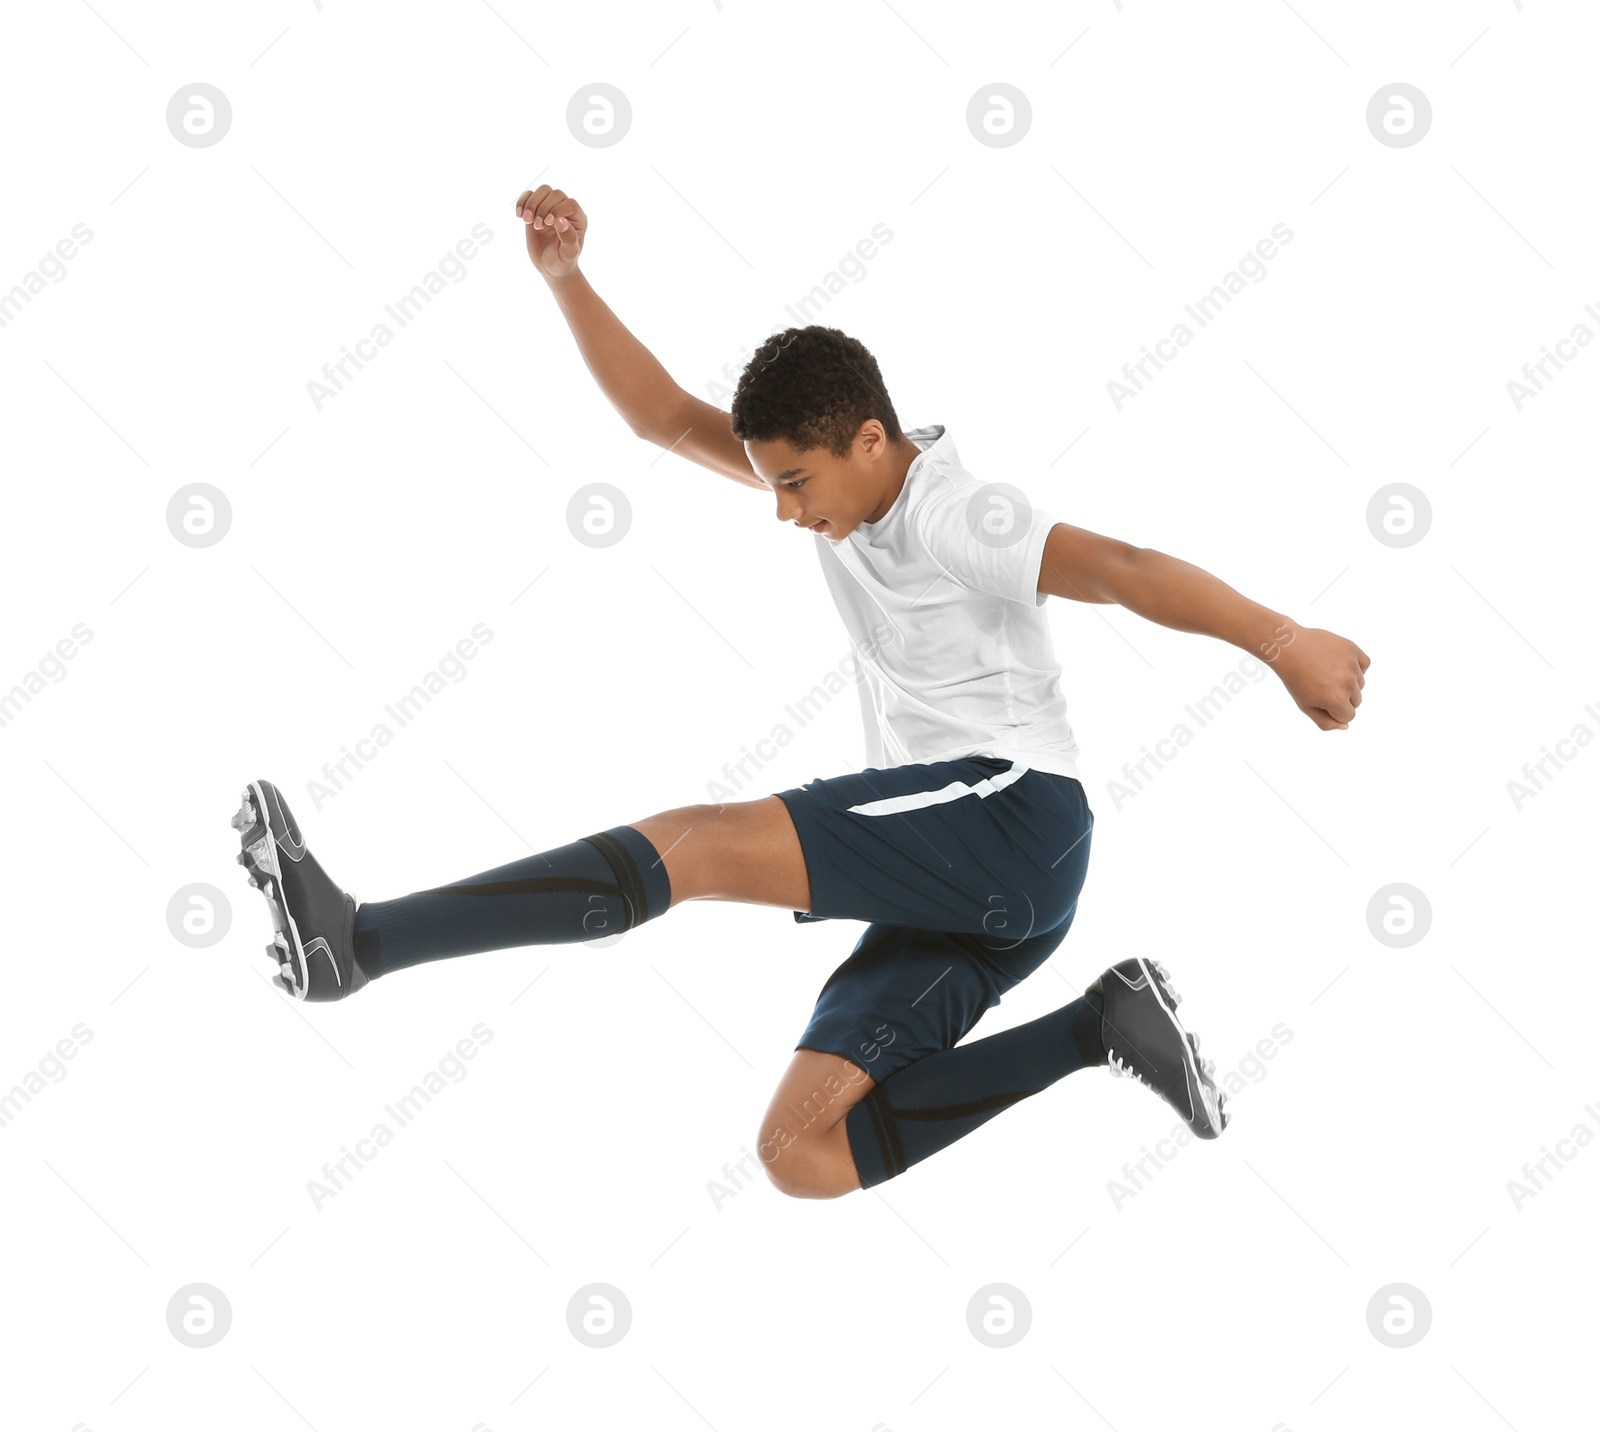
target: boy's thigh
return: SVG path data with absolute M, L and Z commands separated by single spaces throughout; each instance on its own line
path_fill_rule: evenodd
M 1002 995 L 1035 970 L 1063 940 L 1071 919 L 1046 932 L 1008 941 L 984 934 L 939 931 L 877 923 L 867 927 L 851 955 L 835 969 L 823 986 L 810 1020 L 795 1046 L 846 1059 L 878 1083 L 926 1055 L 953 1047 L 971 1031 L 986 1010 L 1000 1003 Z

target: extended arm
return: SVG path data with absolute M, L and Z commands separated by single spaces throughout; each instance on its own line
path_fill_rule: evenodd
M 1346 729 L 1361 702 L 1364 673 L 1371 660 L 1353 642 L 1322 629 L 1302 627 L 1286 615 L 1256 603 L 1202 569 L 1180 559 L 1058 522 L 1047 536 L 1037 587 L 1040 592 L 1082 602 L 1119 604 L 1143 618 L 1177 630 L 1217 637 L 1262 658 L 1276 671 L 1300 709 L 1322 729 Z
M 771 492 L 750 466 L 742 444 L 731 436 L 728 414 L 684 391 L 595 291 L 577 265 L 589 222 L 578 203 L 558 190 L 543 186 L 520 196 L 516 210 L 525 223 L 529 253 L 571 331 L 585 363 L 598 386 L 636 435 L 748 486 Z

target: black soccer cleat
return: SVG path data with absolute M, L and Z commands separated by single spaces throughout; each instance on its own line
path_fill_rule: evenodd
M 323 1001 L 341 999 L 369 982 L 354 959 L 354 918 L 360 902 L 337 885 L 311 855 L 280 792 L 269 781 L 253 781 L 243 793 L 241 806 L 231 823 L 241 834 L 242 848 L 236 859 L 249 872 L 249 885 L 264 892 L 274 926 L 274 940 L 265 949 L 280 969 L 273 982 L 300 1000 Z
M 1213 1081 L 1214 1063 L 1198 1057 L 1199 1038 L 1183 1029 L 1174 1012 L 1181 998 L 1171 986 L 1168 970 L 1159 962 L 1135 957 L 1112 966 L 1088 987 L 1102 996 L 1102 1042 L 1112 1074 L 1135 1079 L 1153 1089 L 1175 1109 L 1199 1138 L 1214 1139 L 1225 1129 L 1231 1117 L 1225 1112 L 1225 1098 Z

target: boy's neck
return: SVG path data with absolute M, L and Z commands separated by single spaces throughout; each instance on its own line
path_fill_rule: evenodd
M 882 519 L 894 504 L 902 490 L 910 467 L 923 450 L 908 439 L 902 439 L 901 444 L 892 450 L 893 458 L 891 469 L 893 480 L 878 508 L 863 521 L 874 523 Z

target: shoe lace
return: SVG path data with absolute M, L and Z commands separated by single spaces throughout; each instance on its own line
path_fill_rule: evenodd
M 1152 1087 L 1139 1071 L 1131 1062 L 1125 1061 L 1113 1050 L 1108 1050 L 1108 1063 L 1113 1077 L 1131 1078 L 1147 1087 Z

